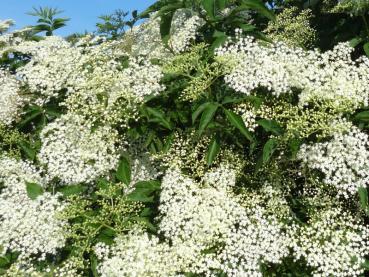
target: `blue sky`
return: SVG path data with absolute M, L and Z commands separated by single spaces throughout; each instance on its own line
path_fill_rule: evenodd
M 67 26 L 57 31 L 56 34 L 61 35 L 67 35 L 76 32 L 92 31 L 95 30 L 95 25 L 98 20 L 98 16 L 111 13 L 116 9 L 121 9 L 127 11 L 137 10 L 142 11 L 151 4 L 155 2 L 155 0 L 0 0 L 0 20 L 10 18 L 16 20 L 16 28 L 20 28 L 25 26 L 34 24 L 36 22 L 36 18 L 25 14 L 27 12 L 32 10 L 32 7 L 46 6 L 55 7 L 65 11 L 61 16 L 71 18 Z

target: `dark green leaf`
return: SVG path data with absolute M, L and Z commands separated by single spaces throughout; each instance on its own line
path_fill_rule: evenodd
M 172 20 L 173 19 L 174 11 L 172 11 L 165 14 L 161 15 L 160 26 L 160 32 L 162 40 L 164 44 L 167 44 L 170 37 L 170 33 Z
M 210 19 L 214 19 L 215 17 L 215 10 L 214 12 L 215 6 L 215 0 L 202 0 L 202 5 L 203 7 Z
M 227 2 L 227 0 L 216 0 L 216 6 L 219 11 L 220 9 L 220 11 L 225 9 Z
M 201 135 L 211 121 L 212 121 L 219 106 L 218 104 L 209 102 L 209 105 L 207 105 L 203 112 L 200 120 L 199 129 L 199 135 Z
M 213 162 L 215 158 L 218 154 L 220 150 L 220 146 L 219 141 L 217 137 L 214 137 L 210 143 L 206 156 L 206 161 L 208 166 L 210 166 Z
M 258 125 L 259 125 L 264 128 L 265 131 L 270 132 L 276 135 L 282 135 L 284 131 L 282 127 L 280 126 L 278 122 L 274 120 L 262 119 L 257 121 Z
M 116 174 L 117 179 L 122 182 L 128 185 L 130 184 L 131 180 L 131 167 L 128 158 L 123 156 L 120 161 Z
M 266 142 L 266 143 L 263 148 L 263 157 L 262 159 L 264 164 L 268 162 L 276 149 L 278 145 L 278 141 L 276 139 L 272 138 Z
M 293 160 L 296 159 L 296 156 L 299 150 L 302 143 L 303 142 L 299 139 L 296 138 L 292 139 L 289 143 L 289 148 L 291 156 L 291 157 Z
M 212 104 L 211 102 L 208 102 L 204 103 L 197 108 L 192 114 L 192 123 L 194 124 L 199 115 L 210 105 Z
M 355 117 L 355 121 L 356 120 L 367 123 L 368 121 L 369 123 L 369 111 L 364 111 L 362 112 L 361 112 L 355 115 L 354 119 Z
M 44 191 L 42 187 L 38 184 L 34 183 L 26 182 L 26 189 L 28 197 L 33 200 L 37 198 L 38 196 L 42 195 Z
M 369 217 L 369 208 L 368 197 L 368 193 L 367 188 L 361 187 L 358 190 L 359 197 L 360 201 L 360 204 L 362 208 Z
M 42 110 L 40 109 L 36 109 L 38 110 L 33 110 L 29 112 L 25 115 L 25 118 L 17 125 L 21 128 L 23 127 L 37 117 L 42 114 Z
M 254 141 L 254 139 L 251 133 L 247 128 L 243 120 L 240 116 L 229 110 L 225 109 L 224 109 L 226 116 L 229 122 L 235 127 L 250 141 Z
M 79 194 L 87 190 L 88 189 L 84 186 L 80 184 L 76 185 L 68 185 L 63 187 L 57 190 L 60 192 L 65 196 L 69 196 Z
M 36 150 L 32 148 L 30 144 L 26 141 L 21 141 L 19 144 L 24 153 L 26 154 L 27 158 L 33 161 L 35 158 L 36 154 Z
M 148 107 L 146 107 L 146 111 L 154 118 L 150 118 L 150 121 L 155 122 L 160 124 L 171 131 L 172 127 L 170 123 L 165 117 L 164 113 L 163 113 L 160 111 L 159 110 Z

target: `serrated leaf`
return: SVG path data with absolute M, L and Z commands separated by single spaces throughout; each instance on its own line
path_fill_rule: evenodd
M 211 165 L 218 154 L 220 150 L 220 144 L 218 138 L 215 136 L 210 143 L 208 150 L 206 154 L 206 161 L 208 166 L 210 166 Z
M 199 128 L 198 130 L 199 134 L 200 135 L 201 135 L 208 125 L 213 119 L 217 110 L 218 110 L 219 105 L 215 103 L 209 102 L 209 103 L 204 110 L 200 119 Z
M 28 182 L 26 182 L 26 189 L 28 197 L 33 200 L 37 198 L 39 196 L 43 194 L 44 190 L 39 184 Z
M 276 139 L 272 138 L 266 142 L 266 143 L 263 148 L 263 154 L 262 159 L 264 164 L 268 162 L 276 149 L 278 145 L 278 141 Z
M 264 128 L 265 131 L 270 132 L 276 135 L 282 135 L 284 132 L 283 128 L 280 126 L 278 122 L 274 120 L 262 119 L 257 121 L 257 124 Z
M 249 131 L 245 125 L 244 121 L 243 121 L 242 117 L 231 111 L 226 109 L 224 109 L 226 116 L 229 122 L 241 132 L 249 141 L 253 142 L 254 140 L 253 136 L 250 131 Z
M 116 174 L 117 179 L 127 185 L 129 185 L 131 181 L 131 166 L 129 161 L 127 157 L 123 156 L 120 161 L 119 164 Z

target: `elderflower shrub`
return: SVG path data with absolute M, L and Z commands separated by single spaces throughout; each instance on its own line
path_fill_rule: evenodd
M 65 114 L 44 128 L 41 133 L 41 138 L 42 144 L 39 155 L 40 162 L 46 167 L 49 175 L 58 178 L 65 184 L 74 184 L 86 182 L 88 183 L 116 168 L 119 158 L 119 150 L 116 145 L 118 137 L 116 131 L 108 126 L 101 126 L 103 127 L 94 126 L 92 122 L 86 121 L 83 117 L 73 114 Z
M 311 10 L 307 9 L 300 12 L 297 7 L 285 8 L 281 13 L 277 15 L 275 21 L 269 21 L 268 25 L 265 31 L 269 36 L 273 40 L 282 41 L 291 46 L 305 47 L 309 48 L 314 45 L 314 42 L 316 38 L 316 32 L 310 25 L 310 21 L 312 17 Z
M 339 111 L 352 111 L 360 107 L 368 105 L 368 87 L 364 85 L 369 79 L 369 59 L 364 57 L 352 62 L 351 55 L 353 50 L 348 43 L 338 44 L 333 50 L 321 53 L 316 50 L 306 51 L 299 48 L 291 48 L 281 42 L 266 46 L 256 42 L 250 37 L 242 38 L 239 30 L 235 44 L 231 42 L 217 49 L 217 56 L 221 58 L 220 61 L 229 60 L 235 61 L 236 64 L 231 72 L 225 76 L 225 82 L 234 90 L 248 95 L 259 88 L 264 88 L 276 97 L 292 93 L 294 89 L 300 89 L 299 104 L 306 105 L 317 100 L 323 100 L 331 103 L 331 107 Z
M 335 207 L 335 209 L 325 210 L 316 214 L 309 220 L 308 225 L 300 227 L 292 240 L 294 255 L 296 260 L 303 258 L 307 261 L 307 264 L 313 268 L 312 276 L 361 276 L 364 272 L 362 265 L 365 261 L 365 257 L 369 254 L 368 227 L 364 225 L 345 211 Z
M 339 195 L 342 195 L 347 198 L 355 194 L 360 187 L 367 187 L 369 180 L 368 172 L 369 166 L 368 160 L 369 156 L 369 141 L 368 135 L 362 132 L 354 126 L 348 133 L 336 133 L 330 141 L 320 143 L 316 143 L 312 145 L 303 145 L 298 153 L 298 157 L 307 167 L 321 171 L 324 175 L 324 182 L 336 188 Z
M 58 249 L 62 248 L 65 244 L 64 231 L 67 223 L 58 219 L 57 215 L 65 208 L 65 204 L 59 202 L 58 196 L 46 192 L 39 196 L 34 200 L 30 199 L 25 188 L 27 183 L 37 183 L 46 186 L 45 180 L 41 176 L 37 169 L 29 163 L 21 161 L 17 161 L 11 158 L 3 157 L 0 161 L 0 180 L 3 184 L 0 195 L 0 241 L 4 254 L 6 251 L 19 252 L 19 259 L 36 258 L 39 260 L 44 260 L 48 254 L 56 255 Z
M 20 117 L 21 109 L 24 104 L 25 100 L 20 94 L 20 86 L 19 82 L 15 77 L 10 75 L 9 73 L 4 70 L 0 69 L 0 123 L 2 124 L 9 125 L 15 121 Z

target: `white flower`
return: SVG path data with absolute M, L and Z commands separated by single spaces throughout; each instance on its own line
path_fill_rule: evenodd
M 0 123 L 7 125 L 9 125 L 15 121 L 19 117 L 21 108 L 24 104 L 25 100 L 19 93 L 20 86 L 19 82 L 15 77 L 10 75 L 9 73 L 4 70 L 0 70 Z
M 36 183 L 39 185 L 45 185 L 45 181 L 34 167 L 28 163 L 8 158 L 2 158 L 0 161 L 0 180 L 4 185 L 0 195 L 0 244 L 3 248 L 3 251 L 17 251 L 21 253 L 19 259 L 39 257 L 37 258 L 41 260 L 45 259 L 46 254 L 56 254 L 58 249 L 65 245 L 64 229 L 67 223 L 60 220 L 55 216 L 64 209 L 65 205 L 59 202 L 58 197 L 45 192 L 34 200 L 30 199 L 26 190 L 26 183 Z
M 369 140 L 368 135 L 362 132 L 357 127 L 352 127 L 349 133 L 336 133 L 331 141 L 309 145 L 303 145 L 298 154 L 298 158 L 311 169 L 316 169 L 320 171 L 324 174 L 324 182 L 335 187 L 340 195 L 347 197 L 355 195 L 359 187 L 366 187 L 369 183 Z
M 117 140 L 117 132 L 108 126 L 98 127 L 94 130 L 91 122 L 86 121 L 83 117 L 73 114 L 66 114 L 48 125 L 42 130 L 41 134 L 42 146 L 39 155 L 40 162 L 45 165 L 51 177 L 57 177 L 66 184 L 74 184 L 84 182 L 90 182 L 94 180 L 98 177 L 107 173 L 111 170 L 116 168 L 119 158 L 118 150 L 116 146 Z

